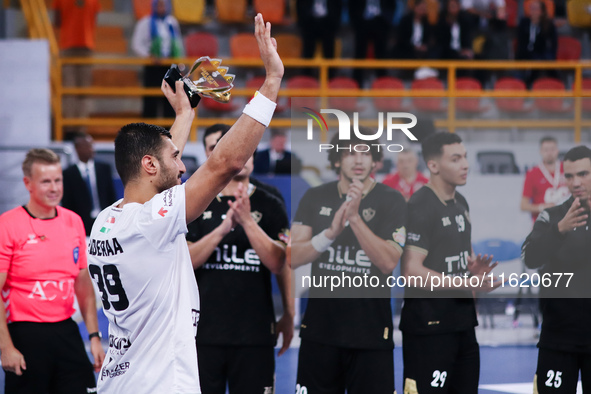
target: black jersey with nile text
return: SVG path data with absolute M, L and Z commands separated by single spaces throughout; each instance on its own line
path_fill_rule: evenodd
M 331 292 L 328 287 L 311 287 L 307 308 L 301 325 L 300 336 L 305 339 L 330 345 L 351 348 L 376 349 L 388 349 L 393 347 L 392 334 L 392 312 L 390 302 L 390 288 L 381 284 L 385 284 L 387 275 L 374 266 L 362 249 L 350 226 L 346 226 L 327 251 L 323 253 L 312 263 L 311 276 L 315 278 L 344 275 L 350 277 L 374 276 L 380 279 L 379 288 L 338 288 Z M 401 251 L 405 241 L 405 201 L 400 193 L 382 184 L 375 183 L 372 189 L 361 199 L 359 213 L 364 222 L 375 235 L 392 243 L 394 247 Z M 346 194 L 339 191 L 337 182 L 332 182 L 309 190 L 303 196 L 294 219 L 294 223 L 312 227 L 313 236 L 330 227 L 335 214 L 346 199 Z M 298 251 L 292 248 L 292 254 Z
M 537 218 L 532 231 L 525 240 L 522 249 L 522 256 L 525 263 L 529 268 L 540 268 L 540 276 L 549 283 L 540 287 L 540 304 L 543 320 L 538 347 L 567 352 L 591 353 L 591 288 L 589 281 L 591 277 L 591 231 L 588 225 L 578 227 L 563 234 L 558 230 L 558 222 L 563 219 L 574 201 L 572 197 L 563 204 L 544 210 Z
M 468 204 L 463 196 L 456 191 L 454 199 L 443 201 L 428 184 L 413 194 L 408 203 L 407 229 L 408 231 L 406 248 L 426 255 L 423 265 L 427 268 L 451 277 L 467 274 L 468 257 L 471 253 L 471 227 Z M 476 326 L 477 322 L 474 301 L 470 291 L 460 290 L 437 290 L 431 291 L 407 286 L 405 290 L 405 299 L 401 314 L 400 330 L 413 334 L 427 334 L 457 332 Z
M 250 244 L 244 229 L 239 225 L 225 236 L 205 263 L 195 271 L 202 304 L 197 340 L 197 344 L 218 345 L 251 345 L 262 346 L 275 344 L 275 318 L 272 300 L 271 273 L 259 259 L 257 254 Z M 288 220 L 284 205 L 277 198 L 262 190 L 249 184 L 249 192 L 252 217 L 271 239 L 286 243 L 288 224 Z M 188 225 L 187 240 L 194 242 L 212 231 L 221 224 L 229 207 L 227 202 L 235 197 L 218 195 L 198 219 Z

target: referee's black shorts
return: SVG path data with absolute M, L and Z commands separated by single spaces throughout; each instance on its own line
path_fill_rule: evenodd
M 591 391 L 591 354 L 587 353 L 567 352 L 541 348 L 539 350 L 535 382 L 535 386 L 539 394 L 575 394 L 577 390 L 578 379 L 580 370 L 583 392 L 587 392 Z
M 71 318 L 64 321 L 53 323 L 15 322 L 8 325 L 9 331 L 15 348 L 23 354 L 27 368 L 20 377 L 11 372 L 6 372 L 5 385 L 5 394 L 37 394 L 41 393 L 56 394 L 81 394 L 96 393 L 96 383 L 93 368 L 85 349 L 77 324 Z
M 474 328 L 468 330 L 454 333 L 427 335 L 411 335 L 403 333 L 404 393 L 435 394 L 445 394 L 449 392 L 456 394 L 477 394 L 480 368 L 479 347 L 476 338 Z
M 273 394 L 275 379 L 275 358 L 273 346 L 235 346 L 213 345 L 197 345 L 197 349 L 201 389 L 204 394 L 226 394 L 226 383 L 230 394 Z
M 301 394 L 344 394 L 346 389 L 348 394 L 394 394 L 394 372 L 393 349 L 381 350 L 357 349 L 345 348 L 327 345 L 302 339 L 299 352 L 296 393 Z

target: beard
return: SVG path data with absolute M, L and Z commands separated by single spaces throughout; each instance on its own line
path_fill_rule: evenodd
M 175 186 L 180 184 L 179 180 L 181 176 L 181 174 L 173 170 L 166 169 L 168 170 L 162 172 L 159 181 L 157 189 L 159 194 L 160 193 Z

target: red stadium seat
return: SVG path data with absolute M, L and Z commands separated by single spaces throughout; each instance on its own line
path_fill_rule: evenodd
M 230 52 L 232 57 L 241 58 L 260 58 L 258 47 L 256 39 L 252 33 L 237 33 L 230 38 Z
M 557 113 L 566 112 L 572 110 L 571 106 L 564 107 L 564 98 L 560 97 L 553 97 L 538 98 L 534 99 L 535 106 L 541 111 Z M 564 84 L 560 80 L 553 78 L 540 78 L 533 83 L 532 88 L 533 91 L 540 91 L 551 90 L 564 91 L 566 90 Z
M 582 51 L 581 43 L 575 38 L 567 36 L 558 36 L 557 60 L 579 60 L 581 57 L 581 49 Z
M 190 57 L 198 57 L 205 56 L 216 57 L 218 53 L 218 41 L 216 36 L 210 33 L 204 32 L 195 32 L 190 34 L 185 37 L 185 41 L 186 55 Z
M 275 25 L 281 24 L 284 22 L 285 12 L 285 0 L 254 0 L 253 5 L 256 13 L 260 13 L 263 15 L 263 19 Z
M 277 49 L 278 53 L 282 59 L 295 58 L 301 58 L 303 45 L 301 37 L 299 35 L 287 33 L 281 33 L 274 36 L 277 42 Z
M 403 83 L 400 79 L 387 76 L 376 78 L 372 84 L 371 89 L 376 92 L 376 96 L 380 96 L 380 90 L 404 90 L 405 88 Z M 403 108 L 403 97 L 377 97 L 372 100 L 377 111 L 389 111 L 398 110 Z
M 497 108 L 502 111 L 516 113 L 528 112 L 530 109 L 525 106 L 525 100 L 522 96 L 518 98 L 497 98 L 496 101 Z M 505 77 L 500 79 L 495 83 L 494 88 L 495 91 L 523 92 L 524 94 L 527 90 L 525 84 L 522 80 L 510 77 Z M 511 93 L 507 94 L 511 96 Z
M 152 12 L 152 0 L 133 0 L 133 8 L 136 21 L 137 20 L 139 20 L 146 16 L 149 16 Z
M 357 98 L 345 97 L 329 97 L 329 107 L 331 108 L 352 112 L 357 110 Z M 359 89 L 359 85 L 354 79 L 347 77 L 335 77 L 329 81 L 329 90 L 350 89 Z
M 480 105 L 480 98 L 477 97 L 473 98 L 456 98 L 456 106 L 457 110 L 472 113 L 479 113 L 486 109 Z M 471 91 L 476 91 L 481 92 L 482 88 L 481 83 L 476 79 L 469 77 L 461 77 L 456 80 L 456 90 Z
M 246 18 L 247 0 L 215 0 L 215 3 L 217 18 L 218 21 L 224 23 L 241 23 L 246 22 Z
M 432 112 L 439 112 L 445 110 L 443 103 L 443 99 L 440 97 L 429 98 L 425 97 L 413 97 L 413 104 L 415 108 L 421 111 Z M 417 80 L 413 80 L 411 84 L 411 90 L 437 90 L 444 91 L 444 85 L 440 80 L 434 77 L 428 78 Z
M 317 79 L 309 76 L 295 76 L 288 79 L 286 86 L 287 89 L 319 89 L 319 83 Z M 319 107 L 319 103 L 317 97 L 308 97 L 304 98 L 299 98 L 297 101 L 297 105 L 303 107 L 307 107 L 315 109 Z M 291 107 L 291 95 L 288 100 L 288 106 Z

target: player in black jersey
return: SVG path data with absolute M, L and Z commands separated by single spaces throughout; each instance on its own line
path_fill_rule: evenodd
M 230 393 L 250 393 L 257 394 L 274 392 L 274 347 L 279 329 L 284 334 L 282 354 L 289 346 L 293 333 L 293 307 L 285 282 L 289 283 L 289 277 L 283 281 L 278 278 L 284 301 L 284 314 L 278 326 L 275 321 L 271 290 L 271 273 L 277 274 L 284 271 L 285 245 L 289 225 L 284 205 L 279 199 L 248 181 L 253 168 L 252 157 L 244 168 L 212 202 L 200 217 L 188 226 L 187 240 L 193 242 L 189 247 L 202 302 L 197 342 L 201 385 L 204 393 L 224 394 L 228 384 Z M 229 128 L 224 125 L 215 125 L 206 131 L 204 138 L 206 154 L 210 155 L 218 141 Z
M 376 289 L 360 288 L 347 288 L 333 289 L 312 287 L 300 332 L 302 338 L 299 355 L 296 393 L 301 394 L 342 394 L 346 391 L 350 394 L 390 394 L 394 393 L 393 329 L 389 287 L 385 286 L 385 279 L 398 264 L 405 238 L 405 200 L 399 192 L 373 180 L 370 174 L 383 155 L 374 146 L 370 152 L 356 152 L 354 148 L 365 142 L 355 136 L 349 141 L 339 141 L 337 134 L 330 144 L 342 148 L 329 154 L 329 162 L 341 179 L 308 190 L 301 200 L 292 227 L 291 252 L 291 265 L 295 268 L 312 262 L 311 276 L 318 279 L 329 276 L 359 278 L 365 275 L 378 278 L 381 284 Z
M 455 188 L 466 183 L 468 168 L 466 150 L 459 136 L 444 131 L 427 137 L 422 143 L 422 153 L 430 172 L 430 182 L 415 193 L 408 202 L 407 226 L 408 236 L 402 259 L 402 272 L 408 279 L 420 277 L 423 281 L 423 289 L 417 280 L 417 287 L 406 287 L 405 299 L 401 314 L 400 328 L 403 333 L 404 391 L 411 393 L 477 393 L 479 374 L 479 350 L 474 328 L 477 324 L 474 301 L 469 284 L 460 288 L 445 280 L 436 292 L 430 292 L 431 278 L 478 275 L 482 278 L 496 265 L 489 256 L 473 256 L 471 241 L 471 225 L 468 205 L 464 197 Z M 496 282 L 491 286 L 490 277 L 480 290 L 489 291 L 501 284 Z
M 589 213 L 591 205 L 591 150 L 584 146 L 578 146 L 568 151 L 564 158 L 564 172 L 567 186 L 572 196 L 561 205 L 544 210 L 538 217 L 531 232 L 522 246 L 522 254 L 526 265 L 530 268 L 541 267 L 540 275 L 551 278 L 552 282 L 541 287 L 539 296 L 543 320 L 540 338 L 538 344 L 539 351 L 535 385 L 539 393 L 575 394 L 580 370 L 584 393 L 591 389 L 591 287 L 589 283 L 591 276 L 591 231 L 589 231 Z

